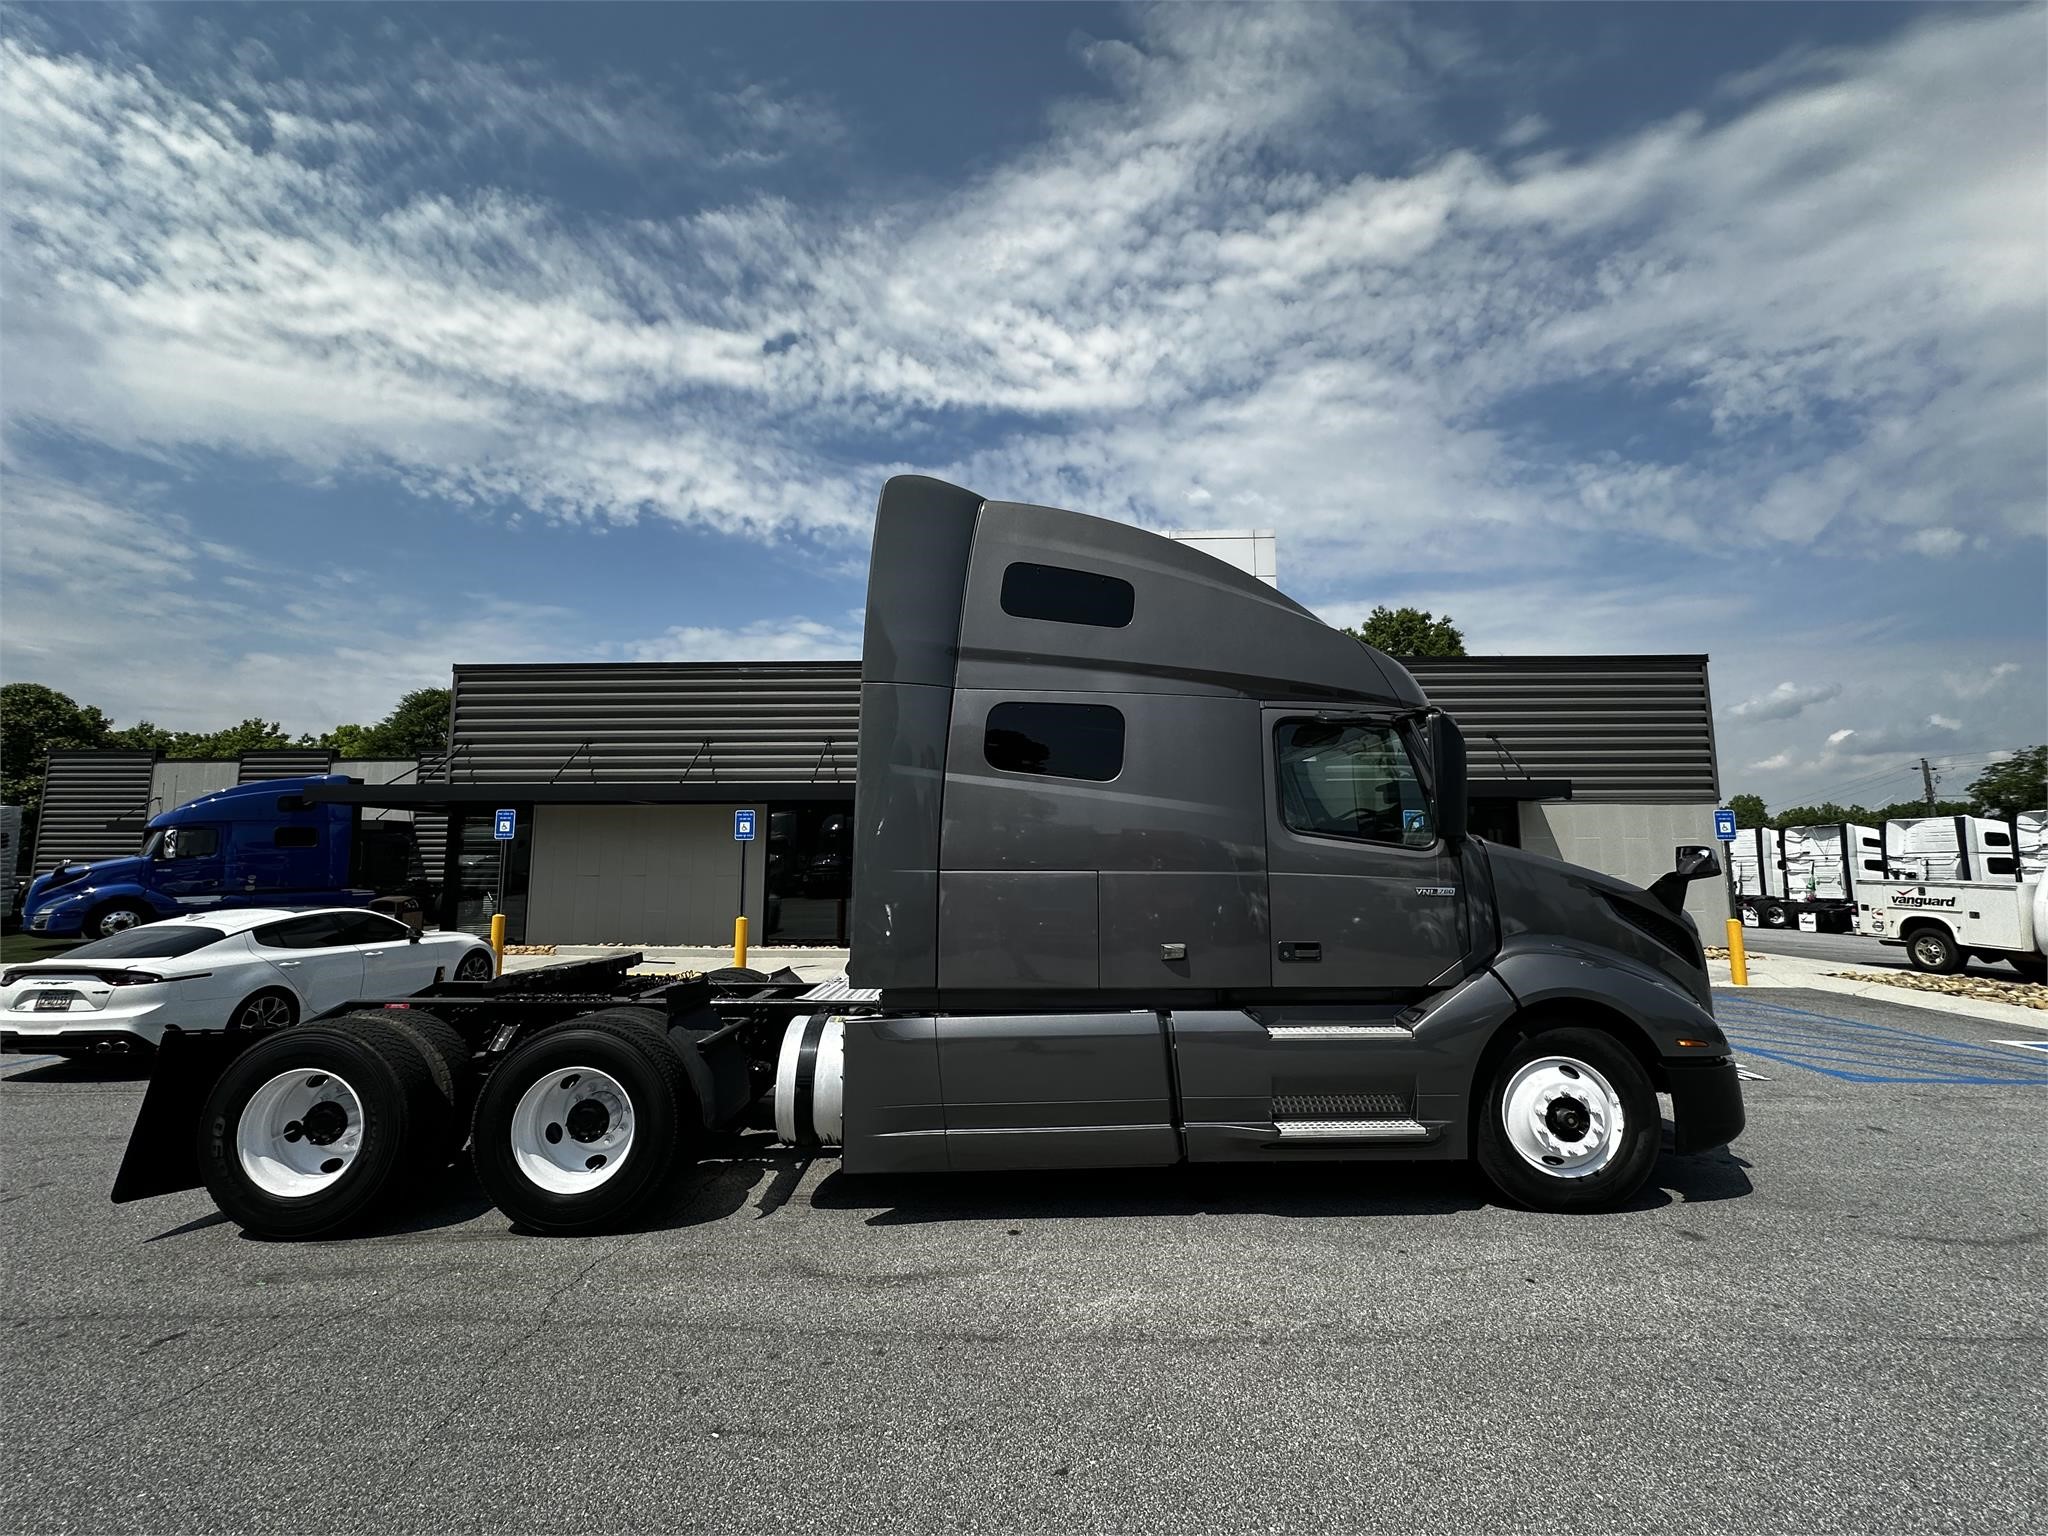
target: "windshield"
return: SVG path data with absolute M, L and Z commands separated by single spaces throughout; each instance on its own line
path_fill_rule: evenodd
M 142 926 L 126 930 L 72 949 L 63 956 L 64 960 L 113 960 L 171 958 L 185 955 L 225 938 L 225 932 L 211 927 L 167 924 Z

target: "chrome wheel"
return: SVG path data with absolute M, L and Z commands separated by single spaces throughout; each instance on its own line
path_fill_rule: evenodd
M 238 1013 L 236 1020 L 238 1026 L 245 1029 L 261 1029 L 280 1028 L 293 1023 L 294 1010 L 288 998 L 272 993 L 250 999 Z
M 558 1195 L 583 1194 L 610 1180 L 631 1153 L 634 1137 L 634 1111 L 629 1093 L 616 1078 L 594 1068 L 574 1067 L 553 1071 L 528 1087 L 513 1112 L 509 1133 L 513 1159 L 520 1173 L 536 1187 Z
M 261 1191 L 279 1198 L 303 1198 L 328 1188 L 346 1173 L 362 1147 L 364 1116 L 361 1099 L 347 1081 L 330 1073 L 295 1070 L 272 1077 L 252 1094 L 236 1122 L 236 1152 L 242 1170 Z
M 1930 932 L 1923 932 L 1914 938 L 1911 947 L 1912 959 L 1917 966 L 1928 971 L 1939 971 L 1948 964 L 1948 944 L 1937 935 Z
M 1544 1174 L 1559 1178 L 1581 1178 L 1598 1172 L 1613 1160 L 1623 1143 L 1627 1125 L 1621 1098 L 1605 1077 L 1587 1063 L 1569 1057 L 1553 1056 L 1530 1061 L 1514 1074 L 1501 1094 L 1500 1112 L 1509 1143 L 1525 1162 Z
M 486 951 L 471 951 L 465 955 L 456 968 L 454 979 L 458 981 L 479 981 L 492 979 L 495 967 L 491 954 Z
M 108 937 L 139 925 L 143 922 L 143 914 L 131 908 L 116 908 L 100 916 L 95 925 L 96 937 Z

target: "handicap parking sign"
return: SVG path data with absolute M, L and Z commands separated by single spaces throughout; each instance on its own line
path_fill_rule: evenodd
M 1734 811 L 1722 807 L 1714 812 L 1716 838 L 1724 842 L 1733 842 L 1737 836 L 1737 821 Z
M 516 809 L 500 809 L 495 812 L 494 833 L 494 840 L 514 840 L 516 836 Z
M 738 841 L 749 841 L 755 839 L 756 813 L 753 809 L 741 809 L 734 812 L 734 838 Z

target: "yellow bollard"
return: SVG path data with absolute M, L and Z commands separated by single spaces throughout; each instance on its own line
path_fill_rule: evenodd
M 1748 983 L 1743 933 L 1743 925 L 1739 919 L 1731 918 L 1727 922 L 1728 945 L 1731 970 L 1732 985 L 1746 987 Z
M 744 914 L 734 918 L 733 965 L 737 968 L 745 967 L 747 959 L 748 919 Z
M 505 941 L 506 920 L 504 913 L 496 913 L 491 917 L 490 934 L 490 943 L 494 956 L 496 974 L 502 976 Z

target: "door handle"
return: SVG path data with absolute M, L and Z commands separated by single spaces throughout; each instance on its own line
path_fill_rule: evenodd
M 1319 962 L 1322 957 L 1320 942 L 1281 942 L 1278 947 L 1280 961 L 1285 962 Z
M 302 962 L 298 960 L 281 960 L 275 963 L 282 968 L 292 968 L 300 966 Z

